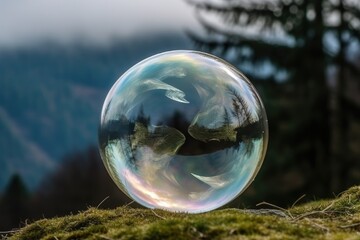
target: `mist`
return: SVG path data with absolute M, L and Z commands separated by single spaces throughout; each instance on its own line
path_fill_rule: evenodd
M 153 1 L 135 0 L 130 1 L 122 0 L 104 0 L 100 1 L 92 0 L 34 0 L 30 1 L 24 0 L 2 0 L 0 4 L 0 48 L 14 48 L 28 46 L 45 42 L 51 42 L 68 45 L 66 44 L 82 43 L 100 46 L 107 45 L 116 40 L 127 40 L 135 38 L 145 38 L 149 35 L 171 32 L 179 32 L 185 29 L 194 28 L 197 24 L 193 10 L 184 0 L 157 0 Z

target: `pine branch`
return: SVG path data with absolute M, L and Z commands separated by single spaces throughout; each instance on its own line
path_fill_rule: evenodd
M 286 52 L 288 56 L 295 55 L 296 46 L 289 46 L 285 44 L 270 42 L 264 40 L 260 38 L 256 38 L 244 35 L 238 32 L 232 31 L 223 27 L 218 27 L 208 22 L 203 18 L 199 17 L 198 19 L 208 34 L 212 34 L 215 38 L 208 40 L 209 38 L 204 39 L 195 34 L 191 32 L 188 32 L 189 37 L 191 38 L 198 47 L 212 51 L 216 50 L 220 51 L 225 54 L 231 49 L 238 48 L 249 48 L 253 54 L 247 60 L 255 62 L 260 62 L 266 60 L 270 57 L 274 62 L 279 62 L 279 65 L 288 64 L 288 58 L 285 62 L 281 63 L 284 59 L 284 53 Z M 217 37 L 225 40 L 220 40 L 214 39 Z
M 291 46 L 276 44 L 259 39 L 256 39 L 239 34 L 240 33 L 235 34 L 222 30 L 210 25 L 205 25 L 212 30 L 211 31 L 213 35 L 221 36 L 225 40 L 222 40 L 203 38 L 192 32 L 188 32 L 188 35 L 197 47 L 206 51 L 220 51 L 224 56 L 231 51 L 237 49 L 237 50 L 247 48 L 250 50 L 251 54 L 244 56 L 238 53 L 238 61 L 248 61 L 254 64 L 259 64 L 267 61 L 271 61 L 273 65 L 279 68 L 289 68 L 289 66 L 295 66 L 298 59 L 295 57 L 300 50 L 297 46 Z M 283 54 L 286 53 L 287 57 L 285 59 Z
M 360 69 L 352 63 L 346 60 L 345 61 L 345 67 L 353 74 L 359 77 L 360 77 Z
M 350 6 L 344 5 L 344 9 L 346 12 L 351 14 L 353 18 L 357 19 L 359 22 L 360 18 L 360 6 L 358 5 L 354 5 Z
M 278 22 L 283 23 L 284 19 L 279 13 L 283 7 L 281 3 L 269 2 L 265 4 L 254 3 L 246 4 L 239 2 L 235 4 L 227 2 L 222 4 L 217 4 L 205 1 L 189 1 L 190 4 L 194 5 L 197 9 L 219 14 L 222 18 L 225 23 L 233 25 L 247 26 L 253 24 L 261 24 L 263 28 L 269 28 Z
M 348 25 L 348 31 L 352 37 L 353 38 L 355 38 L 360 44 L 360 30 L 359 28 L 355 28 L 350 22 Z

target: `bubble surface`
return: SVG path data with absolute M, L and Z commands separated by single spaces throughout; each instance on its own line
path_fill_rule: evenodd
M 108 172 L 118 187 L 132 199 L 146 207 L 193 213 L 206 212 L 222 206 L 232 200 L 245 190 L 257 174 L 265 155 L 268 138 L 267 118 L 263 105 L 254 87 L 245 76 L 228 63 L 212 55 L 193 51 L 173 51 L 156 55 L 146 59 L 134 66 L 118 79 L 109 92 L 103 106 L 99 131 L 99 143 L 101 156 Z

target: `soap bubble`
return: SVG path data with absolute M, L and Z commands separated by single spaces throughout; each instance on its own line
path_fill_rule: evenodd
M 246 189 L 253 180 L 261 165 L 266 151 L 268 134 L 266 113 L 258 94 L 247 78 L 228 63 L 212 55 L 193 51 L 173 51 L 156 55 L 144 60 L 133 67 L 120 77 L 108 93 L 103 106 L 99 131 L 99 142 L 101 155 L 105 166 L 110 175 L 119 188 L 131 198 L 146 207 L 193 213 L 206 212 L 217 208 L 231 201 Z

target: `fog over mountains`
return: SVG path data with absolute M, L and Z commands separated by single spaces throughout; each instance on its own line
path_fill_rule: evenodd
M 107 92 L 120 75 L 133 65 L 144 58 L 163 51 L 179 49 L 189 49 L 193 46 L 184 35 L 176 34 L 162 34 L 155 37 L 146 37 L 115 41 L 109 46 L 103 46 L 95 47 L 91 45 L 72 44 L 67 46 L 48 42 L 31 47 L 0 49 L 0 191 L 3 189 L 11 175 L 17 173 L 23 177 L 28 187 L 34 189 L 50 171 L 54 170 L 64 156 L 74 151 L 83 149 L 90 145 L 97 144 L 97 130 L 102 104 Z

